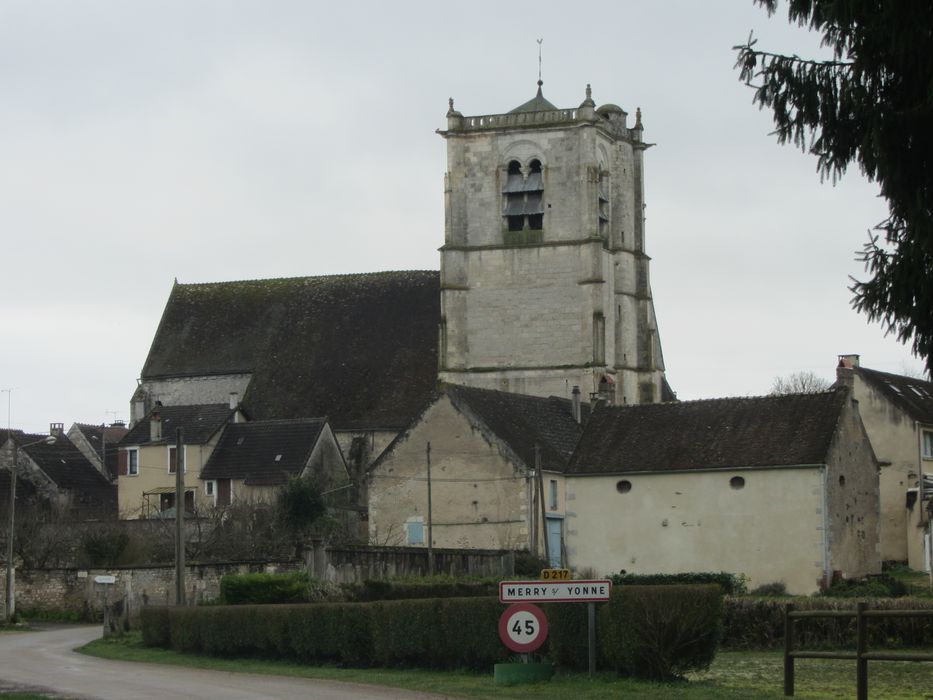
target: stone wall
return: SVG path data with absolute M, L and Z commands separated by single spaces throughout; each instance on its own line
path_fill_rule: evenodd
M 175 603 L 174 565 L 142 567 L 116 567 L 105 569 L 64 568 L 16 571 L 16 610 L 35 610 L 60 613 L 77 612 L 96 618 L 102 613 L 105 593 L 111 602 L 124 598 L 129 618 L 136 618 L 142 605 L 165 605 Z M 306 552 L 307 564 L 303 561 L 229 562 L 187 565 L 186 570 L 186 602 L 196 604 L 216 599 L 219 595 L 221 578 L 226 575 L 256 572 L 281 573 L 308 568 L 313 576 L 337 583 L 358 583 L 364 580 L 411 575 L 425 575 L 428 569 L 426 548 L 361 547 L 331 548 L 318 546 Z M 436 550 L 434 572 L 443 574 L 493 576 L 510 575 L 515 564 L 512 552 L 481 550 Z M 95 583 L 95 578 L 103 575 L 113 576 L 117 581 L 111 586 Z M 5 590 L 5 572 L 0 568 L 0 590 Z

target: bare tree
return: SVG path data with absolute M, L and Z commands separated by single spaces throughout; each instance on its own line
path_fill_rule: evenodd
M 802 371 L 792 373 L 788 375 L 775 377 L 770 392 L 773 395 L 779 395 L 799 393 L 817 393 L 828 390 L 831 386 L 830 382 L 811 371 Z

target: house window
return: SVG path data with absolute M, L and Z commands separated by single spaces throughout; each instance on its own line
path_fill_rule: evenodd
M 549 510 L 558 510 L 558 482 L 555 480 L 549 480 Z
M 616 483 L 616 488 L 619 493 L 629 493 L 632 489 L 632 483 L 628 480 L 621 480 Z
M 176 473 L 177 460 L 176 447 L 175 446 L 168 446 L 168 471 L 171 475 Z M 183 471 L 187 472 L 186 459 L 186 448 L 182 455 Z
M 527 230 L 539 231 L 543 229 L 544 202 L 543 195 L 543 171 L 541 161 L 534 158 L 525 169 L 519 161 L 513 160 L 507 166 L 505 187 L 503 191 L 504 205 L 504 217 L 507 230 L 511 232 Z
M 139 452 L 137 448 L 132 448 L 127 451 L 127 474 L 130 476 L 137 476 L 139 473 Z
M 928 430 L 924 430 L 922 434 L 922 455 L 924 459 L 933 459 L 933 431 Z
M 424 534 L 424 522 L 422 517 L 414 517 L 407 520 L 406 525 L 406 540 L 408 545 L 422 545 L 425 543 Z
M 735 476 L 730 479 L 730 487 L 735 490 L 742 490 L 745 486 L 745 479 L 740 476 Z
M 215 481 L 205 481 L 205 494 L 208 496 L 213 496 L 215 491 Z

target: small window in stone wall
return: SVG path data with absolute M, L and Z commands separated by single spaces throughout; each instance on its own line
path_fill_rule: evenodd
M 619 493 L 629 493 L 632 489 L 632 483 L 628 480 L 621 480 L 616 483 L 616 488 Z
M 838 478 L 838 482 L 840 487 L 844 487 L 846 482 L 845 476 L 841 474 Z
M 731 478 L 729 483 L 731 488 L 735 490 L 742 490 L 745 486 L 745 479 L 740 476 L 735 476 Z

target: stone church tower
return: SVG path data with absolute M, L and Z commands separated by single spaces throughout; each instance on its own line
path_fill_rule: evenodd
M 618 404 L 655 402 L 669 398 L 649 281 L 649 259 L 645 252 L 643 170 L 644 141 L 640 110 L 631 128 L 625 111 L 612 103 L 596 107 L 588 85 L 585 99 L 578 108 L 559 109 L 543 97 L 540 80 L 535 98 L 505 114 L 465 117 L 450 102 L 446 131 L 438 131 L 447 142 L 448 170 L 445 179 L 445 241 L 441 251 L 440 379 L 450 383 L 538 395 L 569 396 L 573 386 Z

